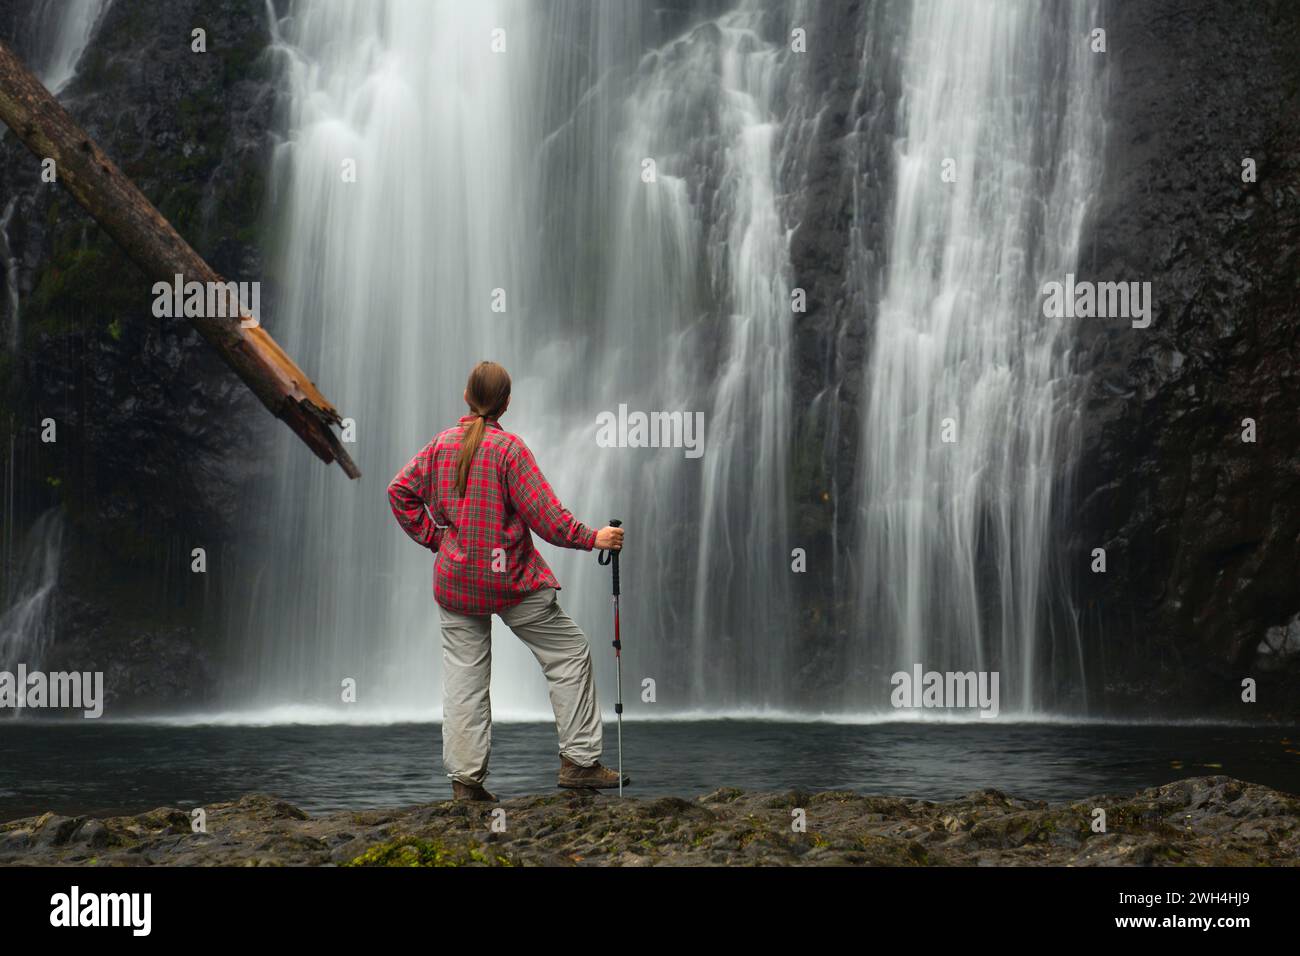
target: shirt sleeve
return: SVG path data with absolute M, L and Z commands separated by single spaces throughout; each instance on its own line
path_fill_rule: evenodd
M 436 552 L 441 542 L 443 531 L 432 519 L 427 506 L 432 503 L 431 499 L 433 484 L 431 477 L 433 453 L 435 443 L 431 442 L 406 465 L 388 485 L 388 496 L 391 509 L 397 521 L 408 536 L 418 543 Z
M 596 539 L 596 531 L 577 520 L 562 504 L 538 466 L 530 449 L 517 437 L 506 460 L 506 489 L 510 503 L 523 518 L 528 527 L 549 543 L 561 547 L 583 550 L 592 550 Z

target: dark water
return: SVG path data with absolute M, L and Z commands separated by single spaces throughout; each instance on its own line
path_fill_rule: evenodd
M 732 720 L 640 722 L 625 727 L 625 769 L 634 779 L 631 795 L 702 794 L 725 784 L 748 789 L 843 789 L 941 799 L 989 786 L 1025 797 L 1058 801 L 1133 790 L 1189 776 L 1223 773 L 1300 794 L 1300 728 L 1091 724 L 843 724 Z M 238 727 L 6 720 L 0 723 L 0 821 L 50 810 L 66 814 L 136 813 L 162 806 L 192 807 L 256 792 L 271 792 L 312 812 L 446 800 L 450 791 L 439 767 L 440 725 L 430 724 Z M 553 724 L 498 724 L 494 731 L 490 786 L 505 797 L 553 791 L 557 764 Z M 615 727 L 607 727 L 606 762 L 615 763 Z

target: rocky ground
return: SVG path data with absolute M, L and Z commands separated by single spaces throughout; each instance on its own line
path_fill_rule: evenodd
M 441 803 L 388 810 L 348 811 L 316 817 L 272 796 L 254 795 L 206 808 L 206 832 L 192 832 L 190 811 L 165 807 L 137 816 L 100 819 L 46 814 L 0 825 L 0 865 L 348 865 L 352 866 L 571 865 L 1296 865 L 1300 857 L 1300 798 L 1221 775 L 1184 780 L 1125 796 L 1106 796 L 1055 806 L 985 790 L 945 802 L 833 792 L 746 793 L 726 787 L 698 799 L 639 799 L 566 792 L 507 800 L 498 805 Z M 1106 833 L 1093 833 L 1094 808 L 1106 810 Z M 807 829 L 795 832 L 799 809 Z

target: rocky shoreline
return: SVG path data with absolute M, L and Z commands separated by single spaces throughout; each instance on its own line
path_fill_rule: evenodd
M 851 792 L 746 792 L 724 787 L 704 797 L 641 799 L 567 792 L 510 799 L 496 805 L 441 803 L 383 810 L 343 811 L 314 817 L 275 797 L 257 794 L 203 808 L 205 832 L 194 832 L 193 809 L 163 808 L 134 816 L 102 818 L 47 814 L 0 824 L 0 865 L 145 866 L 477 866 L 804 865 L 968 866 L 981 865 L 1296 865 L 1300 858 L 1300 797 L 1221 775 L 1186 779 L 1125 796 L 1102 796 L 1053 805 L 983 789 L 949 802 L 863 795 Z M 1092 832 L 1097 807 L 1105 810 L 1106 832 Z

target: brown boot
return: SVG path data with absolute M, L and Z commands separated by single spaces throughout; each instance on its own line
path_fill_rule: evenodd
M 458 801 L 491 802 L 499 802 L 497 797 L 488 791 L 481 785 L 469 785 L 453 779 L 452 784 L 453 800 Z
M 562 788 L 589 788 L 602 789 L 617 788 L 619 784 L 619 776 L 616 771 L 605 767 L 598 761 L 588 767 L 580 766 L 561 754 L 561 767 L 558 777 L 558 786 Z M 630 778 L 623 776 L 623 786 L 631 784 Z

